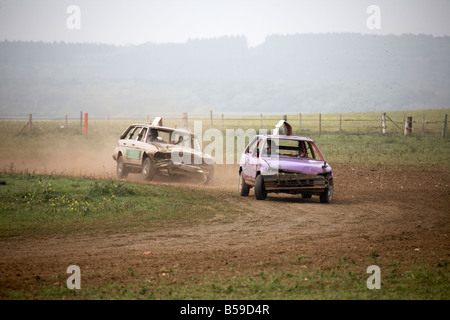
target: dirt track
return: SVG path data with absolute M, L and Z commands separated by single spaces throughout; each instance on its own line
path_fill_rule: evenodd
M 395 167 L 377 166 L 369 168 L 355 166 L 334 164 L 335 180 L 335 194 L 332 204 L 326 205 L 319 202 L 317 196 L 305 201 L 296 196 L 270 195 L 266 201 L 255 201 L 252 190 L 249 197 L 235 198 L 237 190 L 237 176 L 234 166 L 219 167 L 211 188 L 223 191 L 224 196 L 231 198 L 231 203 L 247 209 L 232 222 L 224 222 L 219 219 L 211 225 L 189 227 L 173 230 L 167 229 L 156 232 L 86 235 L 66 237 L 12 238 L 0 240 L 0 273 L 1 286 L 5 289 L 22 289 L 39 286 L 43 278 L 47 284 L 64 284 L 67 278 L 66 269 L 69 265 L 75 264 L 81 267 L 83 285 L 106 284 L 111 281 L 154 280 L 162 279 L 181 282 L 186 277 L 204 277 L 220 274 L 226 276 L 231 273 L 244 272 L 255 274 L 276 267 L 326 269 L 344 256 L 367 268 L 371 252 L 376 252 L 378 265 L 406 262 L 424 262 L 434 265 L 437 261 L 449 260 L 450 248 L 450 175 L 437 170 L 425 171 L 418 167 Z M 304 265 L 288 264 L 302 256 L 307 257 Z M 193 192 L 207 192 L 207 187 L 193 186 Z

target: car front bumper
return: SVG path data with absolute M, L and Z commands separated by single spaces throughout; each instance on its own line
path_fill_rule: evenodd
M 267 192 L 281 192 L 304 193 L 319 193 L 324 191 L 328 184 L 327 179 L 322 175 L 310 175 L 301 173 L 289 172 L 278 172 L 274 174 L 263 174 L 265 188 Z
M 195 165 L 179 163 L 176 163 L 171 160 L 162 160 L 156 161 L 154 165 L 156 170 L 163 171 L 167 170 L 171 172 L 171 174 L 176 174 L 187 175 L 198 174 L 203 175 L 205 180 L 209 175 L 213 166 L 211 165 Z

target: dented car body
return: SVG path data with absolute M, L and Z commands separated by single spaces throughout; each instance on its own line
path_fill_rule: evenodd
M 332 168 L 327 164 L 315 142 L 308 138 L 289 135 L 257 135 L 250 142 L 241 156 L 239 170 L 239 195 L 248 196 L 250 188 L 254 188 L 256 200 L 264 200 L 268 193 L 280 193 L 301 194 L 303 198 L 309 198 L 313 195 L 319 196 L 321 202 L 326 203 L 331 202 L 334 189 Z
M 214 161 L 212 157 L 202 152 L 196 136 L 189 131 L 171 128 L 162 126 L 160 120 L 152 123 L 138 123 L 128 126 L 119 138 L 117 145 L 114 151 L 113 158 L 117 163 L 117 174 L 118 178 L 126 178 L 129 173 L 141 173 L 144 180 L 151 181 L 157 173 L 166 176 L 187 176 L 189 177 L 198 176 L 206 183 L 210 181 L 214 174 Z

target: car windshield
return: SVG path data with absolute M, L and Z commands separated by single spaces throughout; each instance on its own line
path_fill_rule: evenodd
M 200 145 L 200 144 L 197 138 L 188 132 L 174 130 L 171 134 L 171 140 L 170 138 L 171 144 L 173 144 L 182 147 L 187 148 L 191 148 L 199 151 L 201 150 Z
M 150 131 L 147 138 L 147 143 L 153 143 L 158 142 L 156 143 L 161 143 L 165 144 L 170 143 L 171 132 L 169 131 L 162 130 L 160 129 L 150 128 Z
M 285 139 L 272 138 L 267 140 L 263 149 L 262 157 L 266 157 L 291 158 L 296 158 L 312 160 L 318 160 L 323 161 L 322 157 L 316 146 L 313 142 L 301 140 Z

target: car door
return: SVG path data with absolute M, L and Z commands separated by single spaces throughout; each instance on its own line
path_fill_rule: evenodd
M 146 127 L 142 127 L 137 133 L 136 137 L 134 142 L 132 142 L 131 146 L 134 151 L 134 159 L 132 160 L 138 160 L 138 164 L 142 164 L 142 158 L 147 147 L 147 143 L 146 142 L 148 134 L 148 128 Z
M 256 179 L 257 167 L 259 159 L 260 147 L 262 143 L 262 139 L 260 137 L 256 137 L 249 145 L 245 150 L 244 159 L 244 163 L 242 164 L 242 168 L 245 178 L 249 182 L 254 183 L 255 179 Z
M 142 150 L 139 149 L 137 143 L 139 138 L 139 134 L 143 128 L 141 127 L 143 126 L 137 126 L 133 129 L 129 131 L 127 138 L 122 141 L 125 152 L 124 156 L 125 160 L 126 163 L 130 164 L 139 165 L 141 162 L 142 154 Z

